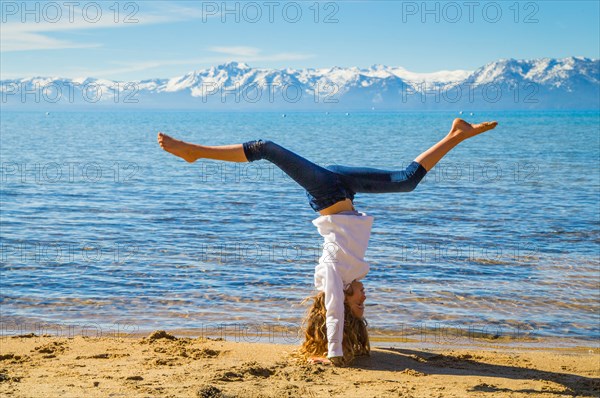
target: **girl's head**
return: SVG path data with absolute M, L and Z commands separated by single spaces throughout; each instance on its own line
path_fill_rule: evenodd
M 344 310 L 345 318 L 344 322 L 343 339 L 342 343 L 345 363 L 349 363 L 355 356 L 370 355 L 370 347 L 367 329 L 367 322 L 364 318 L 364 302 L 366 298 L 362 283 L 355 281 L 346 286 L 344 293 L 345 295 Z M 307 359 L 313 356 L 327 356 L 328 348 L 326 321 L 325 292 L 320 292 L 312 297 L 313 301 L 312 305 L 309 309 L 303 322 L 305 330 L 305 339 L 299 351 L 300 355 Z
M 366 300 L 366 296 L 364 292 L 364 287 L 362 283 L 358 281 L 354 281 L 345 287 L 345 300 L 353 315 L 357 318 L 364 318 L 364 301 Z

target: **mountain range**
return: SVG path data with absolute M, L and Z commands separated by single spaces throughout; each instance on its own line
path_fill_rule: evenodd
M 431 73 L 414 73 L 403 68 L 375 65 L 365 69 L 336 67 L 316 69 L 277 69 L 255 68 L 244 63 L 232 62 L 195 71 L 169 79 L 160 78 L 127 82 L 92 78 L 35 77 L 0 81 L 1 104 L 4 109 L 109 108 L 151 109 L 244 110 L 296 110 L 369 111 L 374 110 L 397 111 L 409 110 L 554 109 L 600 109 L 600 60 L 581 57 L 569 57 L 561 59 L 545 58 L 529 60 L 501 59 L 487 64 L 473 71 L 464 70 L 442 71 Z

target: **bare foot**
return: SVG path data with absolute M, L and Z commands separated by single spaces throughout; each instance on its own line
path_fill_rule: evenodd
M 163 133 L 159 132 L 157 137 L 159 145 L 166 151 L 180 157 L 190 163 L 194 162 L 200 157 L 196 153 L 194 145 L 173 138 Z
M 462 139 L 467 139 L 492 129 L 496 127 L 498 123 L 496 121 L 490 122 L 484 122 L 479 124 L 475 124 L 471 125 L 462 119 L 457 118 L 454 119 L 450 133 L 448 135 L 452 137 L 459 137 Z

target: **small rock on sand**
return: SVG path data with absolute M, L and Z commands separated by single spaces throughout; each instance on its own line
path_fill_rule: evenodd
M 157 330 L 159 331 L 155 331 L 148 336 L 148 340 L 152 341 L 155 340 L 160 339 L 177 340 L 177 338 L 163 330 Z
M 223 398 L 224 396 L 222 392 L 217 388 L 213 386 L 209 385 L 205 386 L 203 386 L 198 390 L 197 395 L 200 398 Z

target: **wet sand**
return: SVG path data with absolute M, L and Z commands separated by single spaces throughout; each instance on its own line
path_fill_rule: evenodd
M 291 355 L 297 346 L 226 341 L 221 339 L 190 338 L 155 332 L 147 337 L 125 338 L 108 337 L 94 338 L 81 336 L 67 337 L 25 335 L 0 338 L 0 396 L 9 397 L 247 397 L 460 397 L 596 397 L 600 395 L 600 355 L 597 347 L 558 348 L 544 347 L 512 347 L 508 346 L 459 348 L 445 346 L 420 348 L 414 343 L 394 344 L 394 348 L 381 346 L 373 349 L 370 357 L 357 359 L 350 367 L 342 368 L 306 364 Z

